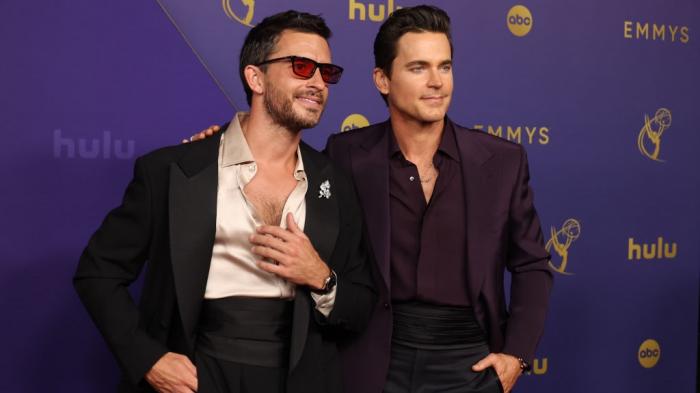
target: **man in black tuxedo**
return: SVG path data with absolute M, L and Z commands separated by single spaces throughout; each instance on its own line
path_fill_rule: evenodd
M 328 85 L 338 82 L 343 69 L 330 63 L 329 29 L 320 17 L 290 10 L 267 18 L 249 32 L 240 55 L 240 74 L 251 108 L 250 113 L 238 113 L 225 128 L 226 132 L 203 141 L 160 149 L 137 159 L 133 177 L 121 205 L 109 213 L 84 250 L 74 280 L 75 288 L 125 373 L 119 392 L 340 392 L 340 369 L 335 342 L 349 333 L 360 331 L 367 323 L 376 298 L 364 244 L 362 216 L 351 181 L 336 170 L 327 158 L 301 142 L 301 130 L 317 125 L 328 97 Z M 140 303 L 137 307 L 127 288 L 138 276 L 148 260 Z

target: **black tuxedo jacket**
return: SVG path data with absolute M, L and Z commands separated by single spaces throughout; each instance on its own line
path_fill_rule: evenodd
M 126 191 L 121 205 L 110 212 L 90 240 L 80 259 L 73 282 L 80 297 L 115 356 L 124 374 L 119 390 L 123 392 L 152 391 L 143 378 L 156 361 L 168 351 L 181 353 L 193 358 L 199 312 L 207 280 L 215 232 L 218 173 L 217 163 L 220 135 L 198 142 L 160 149 L 137 159 L 133 178 Z M 308 181 L 305 232 L 321 257 L 338 275 L 335 305 L 328 319 L 316 311 L 307 287 L 298 287 L 295 295 L 288 384 L 288 392 L 334 392 L 340 390 L 340 369 L 335 341 L 351 332 L 358 332 L 366 325 L 376 299 L 364 242 L 362 216 L 351 181 L 336 170 L 326 157 L 302 143 L 301 152 Z M 136 305 L 127 288 L 139 275 L 145 265 L 146 269 L 140 304 Z M 331 198 L 319 197 L 319 185 L 326 180 L 331 184 Z
M 464 189 L 466 236 L 464 240 L 470 300 L 476 316 L 486 335 L 492 352 L 504 352 L 531 361 L 544 325 L 553 275 L 548 267 L 549 254 L 545 251 L 539 219 L 534 208 L 526 155 L 522 146 L 482 132 L 462 127 L 446 119 L 446 127 L 454 127 L 460 158 Z M 380 300 L 365 332 L 343 350 L 346 380 L 348 391 L 366 393 L 382 391 L 389 366 L 392 328 L 390 246 L 390 228 L 389 193 L 389 139 L 392 126 L 387 122 L 334 135 L 328 141 L 326 152 L 336 164 L 352 175 L 359 195 L 376 263 Z M 510 301 L 507 308 L 504 287 L 505 268 L 511 273 Z

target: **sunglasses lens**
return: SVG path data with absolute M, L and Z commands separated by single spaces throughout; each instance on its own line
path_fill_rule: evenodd
M 320 70 L 322 78 L 326 83 L 333 84 L 337 83 L 340 79 L 343 70 L 339 66 L 328 64 L 320 66 Z
M 312 60 L 303 58 L 294 58 L 293 63 L 292 61 L 293 71 L 295 74 L 304 78 L 311 78 L 316 69 L 315 64 Z

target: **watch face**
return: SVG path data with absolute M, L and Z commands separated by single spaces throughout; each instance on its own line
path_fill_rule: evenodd
M 322 290 L 324 293 L 328 293 L 333 290 L 333 289 L 336 285 L 337 279 L 336 273 L 335 272 L 331 270 L 331 274 L 330 275 L 326 280 L 324 287 Z
M 322 288 L 318 290 L 311 290 L 314 292 L 318 294 L 326 294 L 332 291 L 333 289 L 336 285 L 337 281 L 337 277 L 336 273 L 332 270 L 331 269 L 331 274 L 327 277 Z

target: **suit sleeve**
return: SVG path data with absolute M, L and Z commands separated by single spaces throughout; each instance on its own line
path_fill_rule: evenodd
M 152 220 L 151 215 L 151 196 L 148 177 L 140 158 L 135 165 L 133 180 L 129 184 L 120 206 L 110 212 L 90 240 L 82 254 L 73 281 L 80 298 L 129 379 L 135 384 L 139 383 L 157 360 L 168 351 L 166 347 L 148 335 L 145 330 L 145 322 L 127 288 L 139 275 L 147 257 L 150 244 Z
M 507 267 L 511 274 L 510 314 L 506 326 L 504 352 L 522 358 L 528 362 L 534 357 L 536 346 L 543 331 L 553 279 L 552 274 L 548 266 L 549 255 L 544 247 L 541 225 L 533 204 L 533 192 L 529 185 L 529 171 L 525 150 L 521 147 L 519 169 L 511 201 L 509 223 L 509 242 Z

